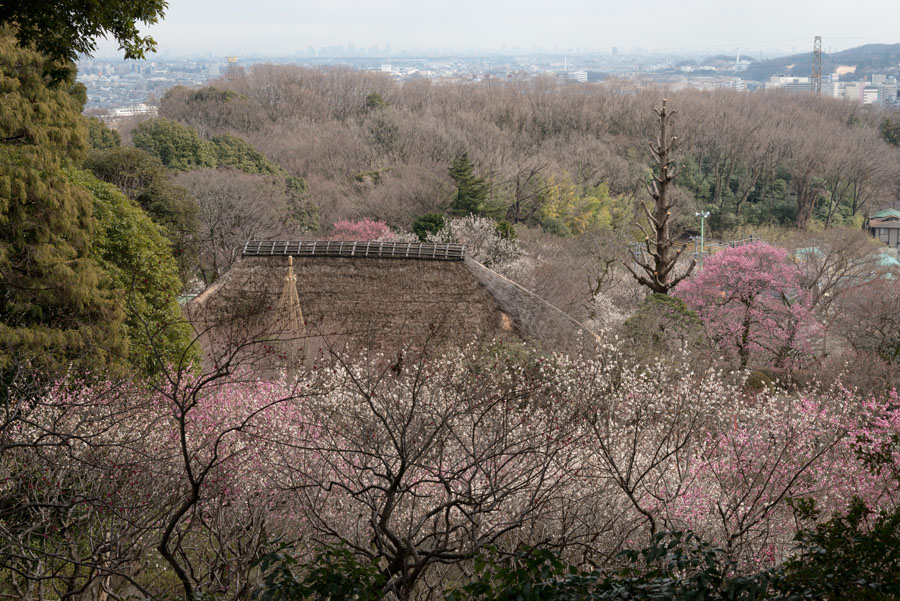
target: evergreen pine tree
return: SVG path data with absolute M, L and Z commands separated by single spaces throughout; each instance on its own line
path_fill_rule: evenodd
M 467 153 L 463 152 L 455 157 L 449 169 L 450 174 L 458 188 L 457 194 L 450 211 L 454 215 L 460 216 L 477 215 L 482 215 L 484 202 L 487 198 L 489 184 L 486 179 L 475 175 L 474 166 Z

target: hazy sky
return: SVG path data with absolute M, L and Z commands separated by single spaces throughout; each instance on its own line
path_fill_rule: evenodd
M 900 0 L 740 0 L 729 2 L 714 0 L 637 0 L 617 2 L 602 0 L 456 0 L 440 2 L 421 0 L 171 0 L 165 19 L 149 30 L 165 54 L 292 54 L 309 46 L 354 45 L 361 47 L 390 44 L 392 52 L 407 48 L 463 48 L 559 47 L 560 51 L 578 47 L 609 51 L 611 47 L 696 51 L 740 48 L 750 53 L 764 49 L 811 50 L 814 35 L 822 35 L 824 50 L 838 50 L 867 43 L 900 43 Z M 115 54 L 115 44 L 103 43 L 97 55 Z

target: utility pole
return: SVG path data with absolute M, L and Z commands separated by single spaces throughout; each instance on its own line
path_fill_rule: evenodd
M 815 36 L 814 43 L 814 51 L 812 73 L 812 90 L 816 95 L 821 94 L 822 66 L 822 40 L 821 36 Z
M 706 211 L 694 213 L 696 214 L 694 215 L 700 217 L 701 221 L 700 244 L 700 268 L 703 269 L 704 255 L 704 233 L 705 219 L 710 216 L 710 212 Z

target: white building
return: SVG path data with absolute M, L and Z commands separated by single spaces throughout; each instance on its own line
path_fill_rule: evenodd
M 148 105 L 144 103 L 140 103 L 127 107 L 121 107 L 113 109 L 109 112 L 109 117 L 113 119 L 145 115 L 155 117 L 158 113 L 158 107 Z
M 812 92 L 812 83 L 810 77 L 802 76 L 772 76 L 764 85 L 765 90 L 782 89 L 793 92 Z
M 879 99 L 880 88 L 872 86 L 867 86 L 863 88 L 862 97 L 862 102 L 867 105 L 876 103 Z

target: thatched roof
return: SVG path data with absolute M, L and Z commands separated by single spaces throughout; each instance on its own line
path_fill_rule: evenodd
M 276 343 L 285 339 L 304 339 L 306 361 L 323 348 L 393 352 L 410 342 L 428 339 L 432 342 L 486 340 L 526 341 L 557 349 L 572 349 L 582 346 L 584 337 L 594 338 L 581 324 L 520 286 L 466 256 L 461 245 L 390 243 L 279 242 L 245 246 L 242 258 L 214 284 L 187 305 L 186 312 L 197 330 L 207 332 L 204 343 L 210 349 L 230 348 L 240 343 L 240 337 L 253 336 L 271 342 L 270 356 L 287 360 L 297 352 Z

